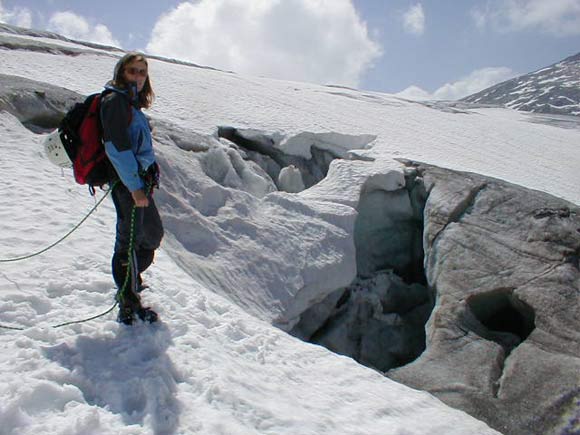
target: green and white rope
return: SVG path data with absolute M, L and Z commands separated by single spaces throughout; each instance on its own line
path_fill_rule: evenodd
M 123 301 L 130 278 L 131 270 L 133 266 L 133 254 L 135 238 L 136 205 L 133 205 L 131 214 L 130 237 L 128 256 L 128 264 L 124 282 L 121 288 L 117 292 L 115 298 L 115 303 L 106 311 L 97 315 L 85 319 L 70 321 L 51 326 L 53 328 L 58 328 L 75 324 L 84 323 L 104 316 L 112 312 L 119 303 Z M 115 182 L 106 192 L 85 218 L 68 233 L 58 241 L 46 248 L 36 253 L 21 257 L 7 260 L 0 260 L 0 262 L 16 261 L 34 257 L 48 250 L 65 239 L 87 219 L 104 199 L 113 189 L 117 182 Z M 22 331 L 26 329 L 22 327 L 16 327 L 0 324 L 0 329 L 4 329 L 18 331 Z

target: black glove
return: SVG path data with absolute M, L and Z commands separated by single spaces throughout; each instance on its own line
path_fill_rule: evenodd
M 159 188 L 159 180 L 160 176 L 159 165 L 155 162 L 150 165 L 148 169 L 141 175 L 144 181 L 149 192 L 151 192 L 155 188 Z

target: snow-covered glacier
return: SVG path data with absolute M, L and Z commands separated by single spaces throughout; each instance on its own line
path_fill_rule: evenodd
M 450 242 L 437 234 L 458 225 L 469 207 L 479 209 L 484 185 L 512 183 L 559 197 L 547 210 L 569 207 L 570 250 L 577 241 L 573 233 L 578 203 L 579 127 L 562 129 L 531 115 L 501 109 L 435 106 L 410 102 L 386 94 L 251 77 L 155 58 L 149 64 L 157 100 L 149 112 L 162 174 L 161 189 L 155 193 L 167 232 L 159 257 L 146 278 L 152 290 L 143 297 L 159 310 L 163 323 L 157 327 L 122 328 L 110 317 L 53 331 L 49 326 L 74 318 L 83 318 L 111 304 L 114 291 L 108 268 L 114 228 L 114 211 L 106 201 L 67 243 L 31 261 L 2 266 L 0 324 L 24 326 L 22 334 L 2 330 L 0 366 L 5 379 L 0 420 L 10 433 L 33 433 L 44 427 L 51 433 L 91 433 L 311 434 L 496 433 L 482 422 L 442 404 L 430 394 L 414 391 L 355 361 L 292 337 L 287 331 L 306 340 L 326 322 L 342 316 L 334 307 L 349 307 L 349 320 L 380 317 L 380 334 L 367 339 L 371 366 L 394 359 L 394 377 L 418 387 L 412 361 L 444 333 L 429 334 L 435 324 L 457 332 L 440 320 L 442 299 L 462 303 L 443 290 L 465 291 L 462 287 L 444 287 L 436 269 L 428 268 Z M 74 184 L 70 173 L 50 165 L 41 152 L 43 135 L 74 99 L 101 89 L 121 52 L 38 34 L 3 30 L 0 70 L 0 130 L 6 179 L 2 191 L 0 246 L 6 259 L 51 243 L 79 220 L 94 203 L 83 188 Z M 485 334 L 465 333 L 476 354 L 500 359 L 504 348 Z M 383 357 L 378 335 L 402 346 L 411 358 Z M 575 412 L 572 407 L 540 425 L 568 431 Z M 342 326 L 324 329 L 326 343 L 350 346 Z M 442 399 L 483 419 L 488 414 L 476 412 L 442 393 Z M 506 434 L 521 420 L 490 422 Z M 451 390 L 474 390 L 467 373 Z M 572 371 L 579 357 L 573 352 L 563 367 Z M 473 311 L 480 313 L 487 304 L 475 299 Z M 374 307 L 359 318 L 361 307 Z M 575 271 L 566 269 L 573 282 Z

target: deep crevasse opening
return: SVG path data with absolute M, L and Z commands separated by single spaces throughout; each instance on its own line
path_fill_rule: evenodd
M 352 357 L 362 364 L 384 371 L 410 363 L 421 355 L 426 346 L 425 327 L 434 305 L 433 297 L 426 284 L 423 262 L 423 213 L 427 196 L 421 177 L 414 169 L 406 171 L 406 186 L 400 190 L 388 191 L 376 188 L 371 177 L 362 188 L 354 234 L 358 275 L 348 287 L 336 290 L 324 300 L 303 313 L 300 321 L 290 333 L 302 339 L 322 345 L 335 352 Z

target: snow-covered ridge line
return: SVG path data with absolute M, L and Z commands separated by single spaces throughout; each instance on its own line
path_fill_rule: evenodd
M 43 38 L 56 40 L 75 44 L 109 52 L 121 52 L 124 51 L 116 47 L 85 41 L 80 41 L 71 39 L 56 33 L 44 30 L 39 30 L 31 29 L 0 23 L 0 32 L 5 33 L 36 38 Z
M 2 23 L 0 23 L 0 32 L 10 36 L 0 36 L 0 48 L 14 50 L 35 51 L 73 56 L 84 54 L 96 54 L 105 56 L 118 57 L 122 56 L 126 51 L 116 47 L 113 47 L 91 42 L 74 40 L 52 32 L 22 28 Z M 225 73 L 230 72 L 207 66 L 199 65 L 194 63 L 155 55 L 148 55 L 149 59 L 154 59 L 165 62 L 197 68 L 219 71 Z M 41 44 L 33 42 L 40 40 Z
M 462 99 L 462 101 L 474 103 L 499 104 L 513 109 L 532 112 L 575 115 L 580 115 L 580 53 L 552 65 L 504 82 Z M 566 99 L 573 104 L 561 104 L 560 99 Z

